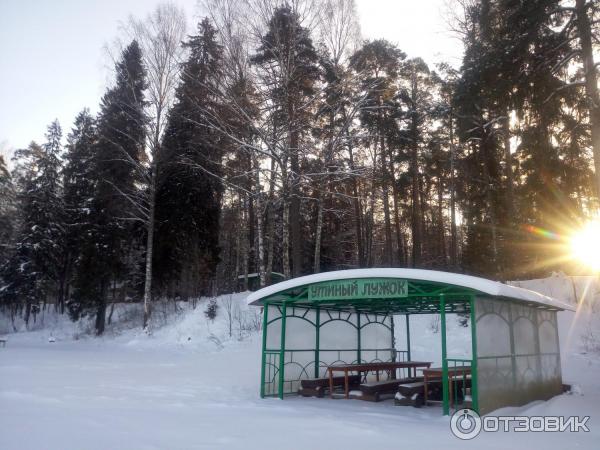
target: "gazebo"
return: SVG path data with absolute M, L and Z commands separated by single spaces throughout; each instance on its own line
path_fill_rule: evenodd
M 410 316 L 416 314 L 440 314 L 442 406 L 444 414 L 449 414 L 451 393 L 448 381 L 452 381 L 452 368 L 469 367 L 471 407 L 481 414 L 509 405 L 519 406 L 535 400 L 546 400 L 562 392 L 561 368 L 557 316 L 557 311 L 574 310 L 571 305 L 532 291 L 477 277 L 437 271 L 395 268 L 375 268 L 335 271 L 295 278 L 269 286 L 250 294 L 247 299 L 249 304 L 263 307 L 262 355 L 260 387 L 260 397 L 280 397 L 297 393 L 302 380 L 325 378 L 331 365 L 411 360 Z M 455 358 L 457 349 L 447 347 L 446 319 L 448 314 L 463 314 L 470 318 L 470 358 Z M 404 348 L 397 349 L 394 329 L 399 326 L 406 327 Z

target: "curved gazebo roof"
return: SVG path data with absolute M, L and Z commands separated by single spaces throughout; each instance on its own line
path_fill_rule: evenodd
M 265 300 L 276 299 L 282 295 L 318 283 L 340 280 L 359 279 L 402 279 L 412 283 L 416 286 L 423 283 L 467 290 L 479 295 L 510 299 L 536 305 L 550 309 L 575 311 L 572 305 L 527 289 L 508 285 L 503 283 L 487 279 L 466 275 L 439 271 L 402 268 L 370 268 L 368 269 L 355 269 L 327 272 L 295 278 L 271 285 L 250 294 L 247 298 L 248 305 L 262 305 Z

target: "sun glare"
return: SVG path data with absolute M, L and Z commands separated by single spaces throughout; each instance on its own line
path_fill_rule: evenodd
M 596 221 L 589 223 L 581 230 L 571 236 L 570 245 L 573 258 L 595 271 L 600 272 L 600 222 Z

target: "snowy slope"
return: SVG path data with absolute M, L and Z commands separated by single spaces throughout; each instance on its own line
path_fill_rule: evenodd
M 43 327 L 39 321 L 35 331 L 6 334 L 9 344 L 0 350 L 0 449 L 55 449 L 59 450 L 102 449 L 313 449 L 338 448 L 363 450 L 367 448 L 396 449 L 403 446 L 498 449 L 539 447 L 553 449 L 571 448 L 596 449 L 600 440 L 600 354 L 585 349 L 581 337 L 586 335 L 586 327 L 598 323 L 597 307 L 582 307 L 575 322 L 573 313 L 561 313 L 560 329 L 564 380 L 578 385 L 578 393 L 503 411 L 511 415 L 536 414 L 591 415 L 590 433 L 486 433 L 469 442 L 460 441 L 450 434 L 447 418 L 442 417 L 439 408 L 394 407 L 389 401 L 375 404 L 353 400 L 287 398 L 283 401 L 259 398 L 260 336 L 251 330 L 258 310 L 246 306 L 244 293 L 231 296 L 233 323 L 230 338 L 226 307 L 230 296 L 219 298 L 219 314 L 213 323 L 203 315 L 208 299 L 203 299 L 194 310 L 190 304 L 180 304 L 177 312 L 172 304 L 154 310 L 154 331 L 149 337 L 139 331 L 140 315 L 135 306 L 121 306 L 116 310 L 106 336 L 97 340 L 85 333 L 89 325 L 73 324 L 46 311 Z M 439 361 L 439 334 L 434 316 L 411 318 L 413 358 Z M 558 275 L 549 279 L 521 283 L 567 301 L 567 280 Z M 468 330 L 449 319 L 449 348 L 468 354 Z M 588 280 L 575 280 L 579 299 Z M 398 326 L 398 348 L 402 348 L 402 326 Z M 47 340 L 51 335 L 57 340 L 52 343 Z M 594 297 L 588 293 L 588 305 Z
M 253 331 L 246 328 L 256 328 L 260 325 L 261 316 L 258 308 L 250 307 L 245 302 L 248 292 L 221 296 L 216 299 L 219 306 L 217 318 L 213 321 L 206 318 L 205 313 L 209 298 L 200 298 L 195 305 L 190 302 L 156 302 L 153 307 L 152 324 L 152 332 L 149 336 L 141 331 L 142 315 L 142 306 L 138 304 L 116 304 L 111 323 L 107 322 L 106 331 L 100 341 L 124 343 L 131 346 L 150 347 L 162 346 L 200 349 L 205 348 L 211 349 L 222 346 L 222 342 L 243 339 Z M 71 322 L 67 315 L 60 315 L 51 308 L 38 314 L 35 324 L 31 321 L 27 329 L 21 319 L 16 321 L 18 333 L 11 333 L 12 327 L 9 318 L 0 314 L 0 337 L 4 335 L 11 339 L 44 342 L 51 338 L 57 341 L 84 340 L 92 339 L 94 327 L 94 317 L 85 318 L 78 322 Z M 229 334 L 228 309 L 231 313 L 231 338 Z

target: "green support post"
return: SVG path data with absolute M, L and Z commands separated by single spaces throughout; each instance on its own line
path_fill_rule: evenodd
M 560 341 L 559 337 L 558 322 L 557 312 L 555 310 L 553 313 L 552 311 L 553 319 L 552 324 L 553 324 L 555 332 L 555 337 L 557 345 L 559 346 Z M 562 369 L 560 353 L 560 349 L 558 346 L 557 353 L 557 366 L 559 371 L 559 375 L 562 377 Z M 539 333 L 539 328 L 537 332 Z
M 357 363 L 361 364 L 361 356 L 362 358 L 361 351 L 361 327 L 360 312 L 357 312 L 357 359 Z
M 541 353 L 539 335 L 539 324 L 538 311 L 534 309 L 533 313 L 534 317 L 533 320 L 533 324 L 535 329 L 534 338 L 534 346 L 536 355 L 535 359 L 536 371 L 536 376 L 538 380 L 541 379 L 542 368 L 541 367 L 542 364 L 541 359 Z
M 406 313 L 405 318 L 406 316 L 406 329 L 407 349 L 407 355 L 408 361 L 412 360 L 411 356 L 411 352 L 410 331 L 410 323 L 409 319 L 410 315 Z
M 443 398 L 443 415 L 449 415 L 449 398 L 448 375 L 447 347 L 446 338 L 446 325 L 445 302 L 445 298 L 444 294 L 440 294 L 440 317 L 441 321 L 442 353 L 442 376 Z
M 315 355 L 315 362 L 314 377 L 319 378 L 320 349 L 320 308 L 317 306 L 315 310 L 316 312 L 316 318 L 315 322 L 316 332 Z
M 512 381 L 512 385 L 516 393 L 517 385 L 517 373 L 515 353 L 514 327 L 512 311 L 512 303 L 507 302 L 508 306 L 508 319 L 509 323 L 510 343 L 511 361 Z
M 472 350 L 471 384 L 472 409 L 479 413 L 478 396 L 478 374 L 477 367 L 478 363 L 477 356 L 477 340 L 476 325 L 475 302 L 475 297 L 470 295 L 470 314 L 471 328 Z
M 395 336 L 395 329 L 394 318 L 393 314 L 390 314 L 390 323 L 391 343 L 391 353 L 392 361 L 396 363 L 396 348 L 395 343 L 396 345 Z
M 280 348 L 279 372 L 278 395 L 280 399 L 283 399 L 284 389 L 284 375 L 285 353 L 286 322 L 287 309 L 287 305 L 285 300 L 282 305 L 281 329 Z
M 260 394 L 261 398 L 265 398 L 265 377 L 266 353 L 266 348 L 268 325 L 268 301 L 263 304 L 263 319 L 262 342 L 262 354 L 261 377 Z

